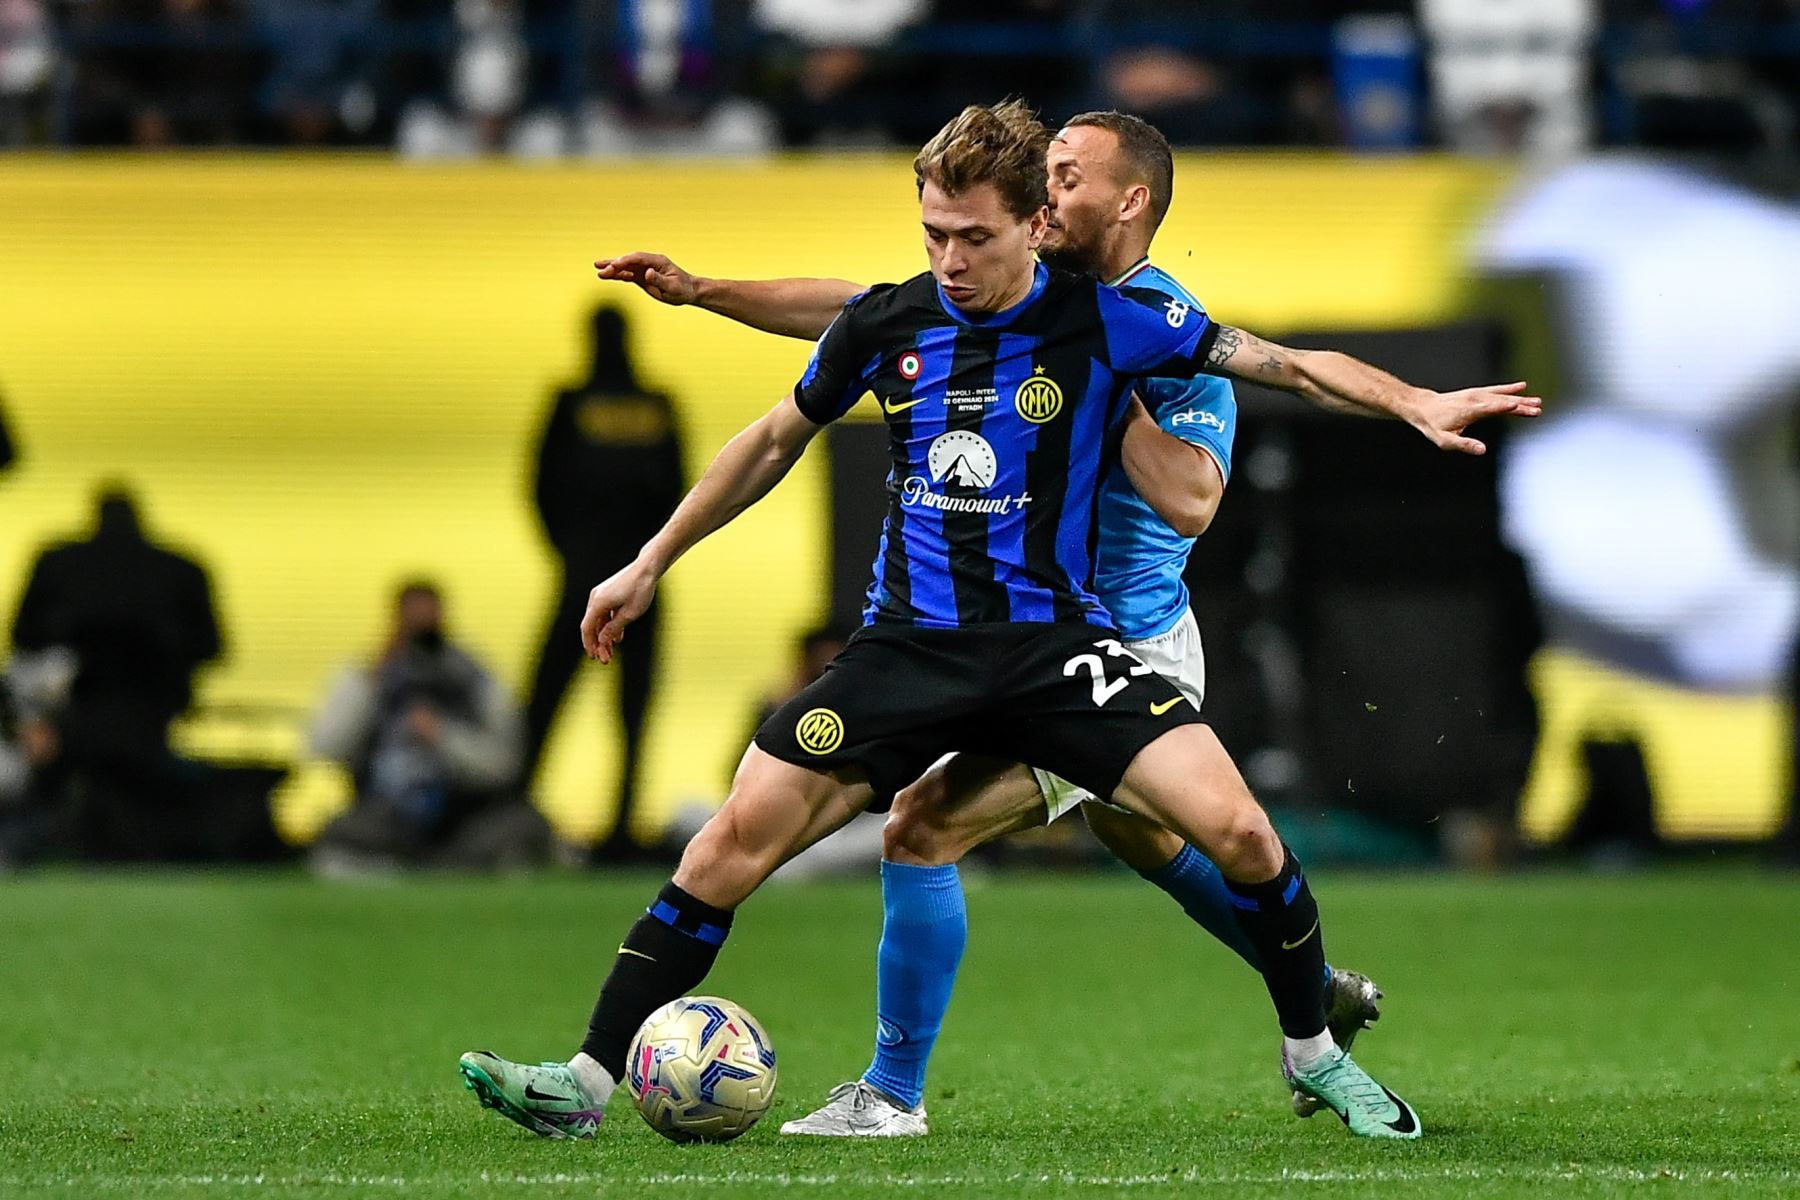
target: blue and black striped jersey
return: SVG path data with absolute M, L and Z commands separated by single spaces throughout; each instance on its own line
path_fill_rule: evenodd
M 794 395 L 802 414 L 821 424 L 837 419 L 870 391 L 883 411 L 890 435 L 889 507 L 863 618 L 942 628 L 1001 622 L 1082 621 L 1109 628 L 1115 624 L 1093 592 L 1098 486 L 1112 433 L 1138 376 L 1191 377 L 1200 372 L 1217 331 L 1199 306 L 1161 291 L 1108 287 L 1094 279 L 1038 267 L 1029 295 L 1004 312 L 983 316 L 964 313 L 946 298 L 928 273 L 897 285 L 880 285 L 852 299 L 820 340 Z

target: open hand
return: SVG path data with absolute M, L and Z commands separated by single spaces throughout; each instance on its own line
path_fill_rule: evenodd
M 1476 421 L 1489 417 L 1506 415 L 1533 418 L 1542 414 L 1542 398 L 1523 394 L 1528 383 L 1518 382 L 1465 389 L 1453 392 L 1425 392 L 1412 421 L 1416 428 L 1442 449 L 1477 455 L 1485 454 L 1486 446 L 1481 441 L 1464 435 L 1464 430 Z
M 599 279 L 633 283 L 656 300 L 673 305 L 693 304 L 699 296 L 695 278 L 663 255 L 646 252 L 633 252 L 618 257 L 598 259 L 594 265 Z
M 635 562 L 592 589 L 581 625 L 582 642 L 588 656 L 609 664 L 615 648 L 623 639 L 626 625 L 646 611 L 654 597 L 659 576 L 648 568 Z

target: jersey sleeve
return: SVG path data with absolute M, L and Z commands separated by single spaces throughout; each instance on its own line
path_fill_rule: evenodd
M 1169 434 L 1206 450 L 1217 462 L 1223 479 L 1229 483 L 1237 422 L 1237 404 L 1231 384 L 1225 380 L 1211 376 L 1190 380 L 1150 380 L 1140 384 L 1138 389 L 1159 427 Z
M 1203 373 L 1208 355 L 1217 336 L 1217 328 L 1201 306 L 1156 290 L 1135 288 L 1122 289 L 1099 285 L 1097 294 L 1110 365 L 1122 373 L 1141 376 L 1163 376 L 1187 379 Z
M 820 426 L 833 422 L 849 411 L 867 390 L 867 375 L 874 351 L 867 341 L 858 310 L 868 291 L 850 299 L 818 341 L 803 375 L 794 388 L 796 404 L 802 414 Z

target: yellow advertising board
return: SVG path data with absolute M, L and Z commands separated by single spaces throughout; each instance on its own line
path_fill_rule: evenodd
M 677 399 L 691 477 L 733 432 L 787 392 L 809 349 L 594 281 L 593 258 L 633 249 L 661 249 L 695 271 L 725 276 L 830 275 L 863 281 L 904 278 L 923 268 L 911 174 L 905 157 L 880 155 L 740 164 L 420 165 L 363 157 L 8 158 L 0 168 L 0 398 L 22 458 L 0 481 L 0 578 L 9 612 L 35 553 L 47 539 L 83 533 L 97 484 L 125 480 L 140 493 L 151 532 L 210 568 L 229 648 L 200 692 L 207 708 L 266 714 L 266 739 L 241 721 L 187 730 L 190 743 L 219 754 L 293 753 L 299 721 L 335 670 L 381 644 L 394 585 L 412 575 L 436 578 L 447 591 L 453 633 L 515 685 L 524 684 L 551 599 L 554 561 L 534 519 L 529 492 L 532 447 L 553 389 L 582 375 L 586 315 L 603 299 L 626 309 L 639 375 Z M 1269 155 L 1186 157 L 1155 256 L 1223 319 L 1274 332 L 1298 326 L 1406 327 L 1454 316 L 1461 300 L 1460 239 L 1505 180 L 1496 168 L 1442 159 L 1377 160 Z M 823 615 L 828 521 L 821 468 L 809 459 L 772 497 L 682 562 L 666 583 L 665 657 L 645 767 L 646 827 L 684 801 L 718 799 L 758 695 L 787 677 L 793 635 Z M 591 667 L 577 686 L 552 741 L 541 795 L 559 828 L 581 838 L 608 827 L 617 753 L 605 670 Z M 296 833 L 314 828 L 337 793 L 327 785 L 283 814 Z
M 893 155 L 738 165 L 407 165 L 385 159 L 236 157 L 9 158 L 0 170 L 0 397 L 24 456 L 0 484 L 0 579 L 16 590 L 43 540 L 82 532 L 97 483 L 120 478 L 139 489 L 154 534 L 197 555 L 211 569 L 230 649 L 201 690 L 209 707 L 298 714 L 315 702 L 333 669 L 379 645 L 393 585 L 412 574 L 443 581 L 456 633 L 514 683 L 523 683 L 551 598 L 554 565 L 529 504 L 530 455 L 552 388 L 581 374 L 585 315 L 603 298 L 626 307 L 640 374 L 678 399 L 691 474 L 739 427 L 786 392 L 809 349 L 595 282 L 589 263 L 600 254 L 654 247 L 707 274 L 903 278 L 923 267 L 908 161 Z M 1456 291 L 1448 232 L 1492 189 L 1493 173 L 1447 162 L 1394 164 L 1271 157 L 1190 160 L 1159 253 L 1211 302 L 1249 324 L 1418 322 L 1445 310 Z M 820 466 L 809 460 L 767 501 L 687 559 L 667 582 L 667 657 L 652 721 L 644 820 L 654 824 L 684 798 L 717 799 L 758 694 L 787 676 L 792 635 L 822 615 L 827 521 Z M 609 824 L 616 749 L 597 667 L 573 695 L 549 751 L 545 804 L 563 829 L 585 837 Z M 189 733 L 219 752 L 248 752 L 262 737 L 239 723 Z M 276 717 L 271 738 L 292 748 L 293 721 Z M 318 818 L 311 809 L 289 816 L 301 832 Z

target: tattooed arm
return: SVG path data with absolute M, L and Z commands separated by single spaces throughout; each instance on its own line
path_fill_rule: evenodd
M 1462 435 L 1467 426 L 1483 417 L 1508 414 L 1535 418 L 1541 411 L 1541 399 L 1523 394 L 1527 385 L 1523 381 L 1444 393 L 1418 387 L 1343 353 L 1326 350 L 1296 350 L 1259 338 L 1241 329 L 1220 324 L 1205 363 L 1208 371 L 1292 392 L 1329 411 L 1369 416 L 1390 416 L 1408 422 L 1440 448 L 1474 454 L 1485 453 L 1484 443 Z

